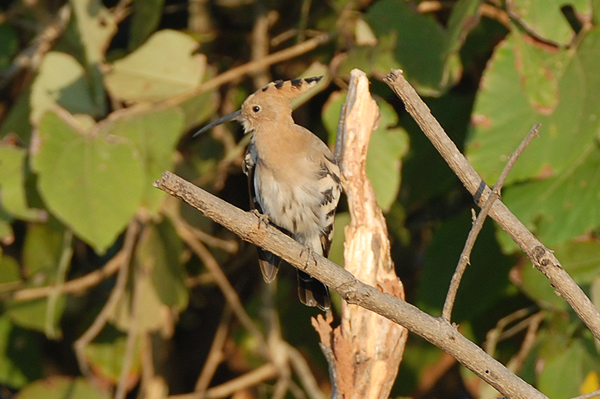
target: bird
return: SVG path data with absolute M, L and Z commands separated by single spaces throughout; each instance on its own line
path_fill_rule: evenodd
M 217 125 L 234 120 L 241 122 L 245 133 L 253 133 L 245 153 L 242 168 L 248 179 L 251 208 L 266 218 L 268 222 L 307 248 L 310 256 L 313 252 L 327 258 L 332 243 L 335 212 L 342 192 L 339 168 L 332 152 L 324 142 L 309 130 L 296 124 L 292 117 L 291 100 L 313 87 L 321 80 L 323 76 L 288 80 L 276 80 L 248 96 L 238 111 L 223 117 L 203 127 L 194 136 L 200 135 Z M 328 287 L 298 268 L 298 294 L 300 301 L 306 305 L 327 311 L 332 307 Z M 280 257 L 268 251 L 258 248 L 259 263 L 265 283 L 274 281 L 282 261 Z

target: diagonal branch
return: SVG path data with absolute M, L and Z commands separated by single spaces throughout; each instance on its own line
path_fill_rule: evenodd
M 492 204 L 489 214 L 510 237 L 517 243 L 530 259 L 535 267 L 543 273 L 548 278 L 558 294 L 562 296 L 592 332 L 596 338 L 600 340 L 600 313 L 581 289 L 563 268 L 553 252 L 544 246 L 502 202 L 498 200 Z M 483 206 L 492 192 L 452 141 L 413 88 L 404 77 L 401 70 L 393 70 L 384 80 L 403 101 L 407 110 L 419 125 L 423 131 L 467 189 L 473 195 L 477 205 Z
M 325 258 L 313 253 L 309 262 L 308 254 L 301 245 L 275 228 L 259 224 L 259 218 L 253 213 L 244 211 L 212 195 L 170 172 L 164 172 L 160 181 L 155 181 L 155 186 L 171 195 L 181 199 L 202 212 L 206 216 L 227 228 L 243 239 L 277 255 L 293 266 L 303 270 L 321 281 L 340 294 L 348 303 L 357 305 L 379 314 L 419 335 L 448 353 L 474 372 L 490 385 L 510 398 L 529 399 L 541 399 L 547 397 L 511 372 L 499 362 L 488 355 L 480 348 L 462 335 L 448 322 L 428 315 L 412 305 L 357 280 L 352 274 Z

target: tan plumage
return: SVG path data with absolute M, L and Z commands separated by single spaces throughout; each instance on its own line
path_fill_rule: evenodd
M 220 119 L 202 129 L 199 133 L 207 130 L 216 124 L 235 119 L 241 122 L 245 131 L 254 133 L 245 155 L 243 170 L 248 176 L 252 207 L 268 217 L 270 222 L 311 250 L 323 256 L 328 255 L 333 235 L 333 223 L 335 211 L 341 192 L 339 169 L 329 148 L 321 140 L 308 130 L 293 122 L 290 101 L 316 84 L 321 78 L 310 78 L 273 82 L 251 95 L 244 101 L 241 110 Z M 327 286 L 298 270 L 298 292 L 301 301 L 309 306 L 318 306 L 322 309 L 329 309 L 330 301 Z M 269 252 L 259 249 L 259 261 L 265 282 L 272 282 L 277 273 L 281 259 Z

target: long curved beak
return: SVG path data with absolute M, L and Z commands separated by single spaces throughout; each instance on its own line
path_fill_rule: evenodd
M 228 115 L 224 116 L 209 124 L 205 126 L 201 129 L 194 133 L 192 137 L 195 137 L 209 130 L 218 125 L 234 120 L 239 120 L 242 115 L 241 109 L 237 111 Z

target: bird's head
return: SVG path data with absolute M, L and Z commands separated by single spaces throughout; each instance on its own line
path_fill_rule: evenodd
M 287 118 L 291 119 L 291 100 L 303 93 L 314 86 L 321 80 L 322 76 L 303 79 L 302 78 L 284 81 L 280 80 L 270 83 L 263 88 L 258 90 L 247 98 L 242 105 L 241 109 L 231 114 L 225 116 L 207 125 L 193 135 L 194 137 L 203 133 L 220 124 L 234 120 L 241 122 L 246 133 L 257 130 L 266 125 L 276 124 Z

